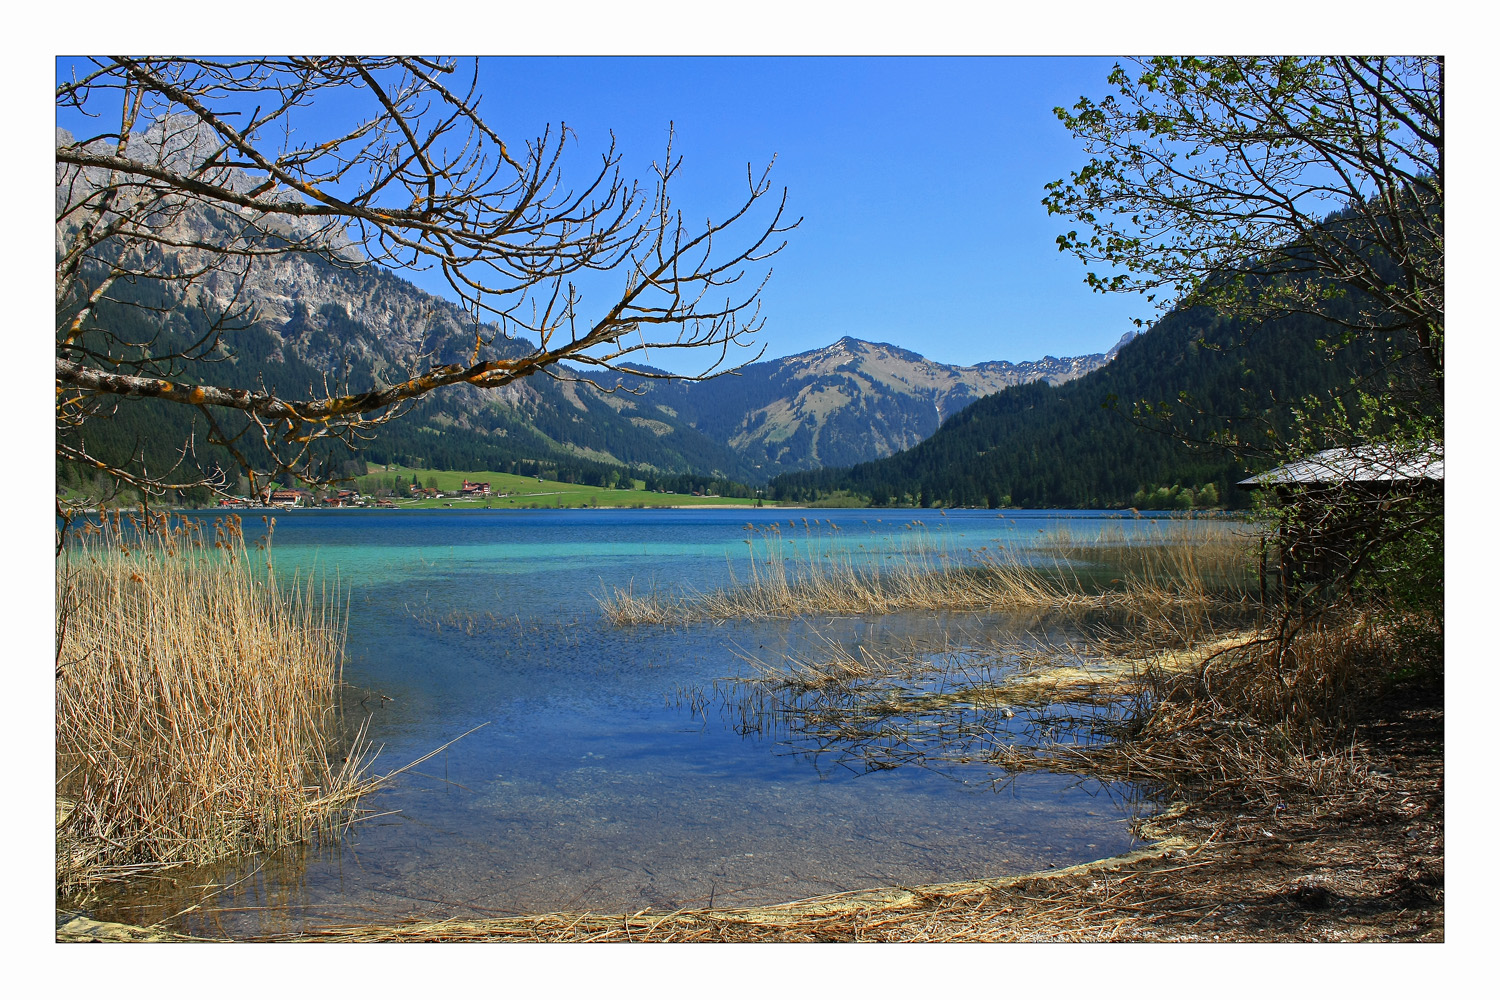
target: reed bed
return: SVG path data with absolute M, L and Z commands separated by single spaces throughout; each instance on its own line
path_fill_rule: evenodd
M 680 624 L 701 621 L 786 619 L 809 614 L 860 615 L 916 610 L 939 611 L 1054 609 L 1082 612 L 1124 609 L 1155 611 L 1179 605 L 1205 606 L 1248 599 L 1253 543 L 1248 535 L 1201 522 L 1171 522 L 1139 538 L 1127 538 L 1118 528 L 1085 543 L 1063 530 L 1026 549 L 983 546 L 957 553 L 919 528 L 895 553 L 871 554 L 810 535 L 801 546 L 783 537 L 777 526 L 766 532 L 746 526 L 763 537 L 745 539 L 750 555 L 747 580 L 738 580 L 731 565 L 731 585 L 708 592 L 669 593 L 657 588 L 637 594 L 633 587 L 618 588 L 600 599 L 601 610 L 615 625 Z
M 1079 538 L 1063 528 L 1022 549 L 984 548 L 955 558 L 918 533 L 885 566 L 856 562 L 847 550 L 806 547 L 797 559 L 773 543 L 752 559 L 749 583 L 709 594 L 670 599 L 657 594 L 632 608 L 621 597 L 608 609 L 617 621 L 681 622 L 695 618 L 780 617 L 811 613 L 867 614 L 898 610 L 1003 611 L 1003 624 L 976 622 L 933 648 L 848 647 L 828 639 L 771 663 L 748 654 L 749 676 L 726 680 L 689 700 L 698 712 L 714 703 L 738 731 L 777 738 L 799 753 L 829 756 L 840 765 L 877 769 L 911 765 L 940 769 L 986 763 L 1003 776 L 1063 758 L 1058 769 L 1073 770 L 1073 755 L 1130 734 L 1137 718 L 1159 701 L 1148 684 L 1190 667 L 1202 650 L 1253 640 L 1257 608 L 1248 600 L 1249 568 L 1257 540 L 1236 525 L 1174 520 L 1131 532 L 1109 525 L 1094 538 Z
M 1035 551 L 1069 563 L 1093 566 L 1115 575 L 1143 581 L 1173 581 L 1182 586 L 1247 595 L 1252 562 L 1260 547 L 1260 529 L 1240 522 L 1191 518 L 1150 521 L 1146 531 L 1127 532 L 1121 524 L 1108 524 L 1092 535 L 1081 536 L 1065 525 L 1043 536 L 1033 547 Z
M 238 517 L 215 522 L 211 539 L 199 523 L 156 515 L 126 519 L 117 514 L 81 529 L 79 539 L 61 547 L 57 568 L 56 789 L 59 802 L 57 874 L 60 893 L 173 864 L 207 862 L 241 850 L 278 847 L 336 829 L 362 792 L 363 733 L 342 733 L 336 705 L 345 632 L 336 595 L 306 580 L 280 585 L 261 555 L 247 547 Z
M 1172 793 L 1201 799 L 1221 796 L 1273 805 L 1291 795 L 1329 795 L 1357 790 L 1371 781 L 1367 757 L 1355 733 L 1355 720 L 1414 659 L 1411 637 L 1429 635 L 1434 623 L 1376 613 L 1372 609 L 1350 606 L 1332 610 L 1292 628 L 1286 619 L 1188 660 L 1163 653 L 1147 660 L 1139 678 L 1140 703 L 1124 735 L 1085 763 L 1091 773 L 1125 773 L 1148 777 Z
M 794 571 L 764 561 L 746 588 L 680 599 L 663 616 L 732 617 L 740 611 L 880 611 L 903 607 L 1031 609 L 1040 615 L 1091 609 L 1101 614 L 1075 618 L 1074 640 L 1060 644 L 1014 628 L 985 629 L 928 649 L 849 649 L 831 642 L 771 663 L 748 657 L 751 676 L 724 682 L 714 691 L 722 709 L 742 731 L 774 736 L 802 754 L 832 755 L 838 763 L 869 768 L 986 766 L 1006 774 L 1044 770 L 1142 786 L 1151 796 L 1259 804 L 1270 809 L 1294 797 L 1356 795 L 1372 782 L 1368 756 L 1356 732 L 1356 716 L 1414 664 L 1441 664 L 1441 621 L 1345 603 L 1307 617 L 1249 600 L 1250 568 L 1258 540 L 1240 526 L 1184 520 L 1142 532 L 1111 525 L 1094 537 L 1080 539 L 1063 529 L 1041 538 L 1025 553 L 979 553 L 965 566 L 950 569 L 921 554 L 879 572 L 836 559 L 804 558 Z

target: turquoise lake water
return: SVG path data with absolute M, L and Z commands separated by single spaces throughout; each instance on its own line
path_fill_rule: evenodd
M 870 768 L 846 747 L 812 748 L 773 730 L 750 731 L 714 682 L 748 673 L 747 657 L 771 663 L 828 642 L 876 648 L 907 640 L 935 647 L 958 629 L 1035 630 L 1037 622 L 929 613 L 769 622 L 617 627 L 602 617 L 597 598 L 615 588 L 710 589 L 747 575 L 750 554 L 774 548 L 793 560 L 810 547 L 836 547 L 857 560 L 881 561 L 922 546 L 959 560 L 980 547 L 1021 549 L 1060 524 L 1079 534 L 1144 524 L 1098 512 L 690 510 L 279 513 L 272 548 L 277 572 L 337 579 L 349 601 L 345 680 L 358 692 L 348 709 L 355 721 L 368 713 L 379 773 L 405 764 L 477 726 L 485 726 L 361 803 L 373 817 L 356 824 L 340 842 L 136 888 L 99 909 L 99 916 L 149 924 L 206 899 L 174 923 L 199 933 L 272 934 L 316 924 L 564 910 L 622 911 L 777 902 L 843 890 L 1004 875 L 1107 856 L 1133 847 L 1129 822 L 1154 807 L 1138 790 L 1050 774 L 1007 775 L 983 764 Z M 214 895 L 197 887 L 211 882 L 233 886 Z

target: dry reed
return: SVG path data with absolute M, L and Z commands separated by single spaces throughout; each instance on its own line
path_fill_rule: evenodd
M 339 740 L 336 699 L 345 629 L 333 596 L 304 581 L 285 586 L 246 548 L 238 517 L 216 522 L 211 540 L 199 523 L 156 516 L 128 521 L 116 516 L 85 528 L 80 539 L 62 548 L 57 571 L 56 784 L 60 812 L 57 867 L 59 892 L 177 862 L 204 862 L 244 849 L 273 848 L 336 828 L 361 792 L 362 733 Z
M 883 564 L 848 547 L 809 537 L 800 549 L 774 526 L 759 540 L 745 539 L 750 551 L 748 580 L 731 579 L 729 587 L 675 595 L 656 589 L 644 594 L 617 588 L 599 601 L 604 614 L 617 625 L 678 624 L 700 621 L 783 619 L 810 614 L 879 614 L 912 610 L 959 611 L 1045 609 L 1092 611 L 1128 608 L 1149 611 L 1184 605 L 1205 606 L 1246 599 L 1252 539 L 1223 526 L 1196 522 L 1171 522 L 1166 526 L 1129 540 L 1119 529 L 1103 531 L 1097 540 L 1082 543 L 1064 529 L 1029 550 L 982 547 L 956 554 L 919 531 Z
M 1034 550 L 1060 559 L 1107 567 L 1112 573 L 1146 581 L 1178 581 L 1184 585 L 1242 591 L 1248 580 L 1247 574 L 1260 540 L 1259 530 L 1238 522 L 1206 519 L 1173 519 L 1149 522 L 1144 531 L 1127 533 L 1121 524 L 1107 524 L 1091 537 L 1079 537 L 1066 525 L 1053 530 L 1034 543 Z
M 1220 801 L 1277 810 L 1294 800 L 1350 799 L 1378 790 L 1382 779 L 1370 769 L 1368 748 L 1359 737 L 1356 721 L 1412 662 L 1402 636 L 1421 631 L 1423 623 L 1396 620 L 1361 609 L 1346 608 L 1290 631 L 1281 623 L 1204 643 L 1185 652 L 1160 651 L 1148 657 L 1120 693 L 1130 703 L 1111 739 L 1091 744 L 997 745 L 986 760 L 1010 771 L 1045 770 L 1146 784 L 1165 796 L 1199 802 Z
M 1038 769 L 1055 760 L 1060 770 L 1077 770 L 1075 754 L 1133 730 L 1140 711 L 1158 703 L 1144 677 L 1149 667 L 1158 680 L 1170 674 L 1165 657 L 1181 670 L 1207 645 L 1246 640 L 1256 610 L 1246 601 L 1254 539 L 1234 525 L 1176 521 L 1129 534 L 1112 525 L 1085 542 L 1062 530 L 1040 539 L 1033 549 L 970 552 L 962 564 L 925 544 L 904 547 L 894 566 L 877 569 L 855 563 L 847 551 L 810 549 L 794 563 L 772 546 L 752 563 L 752 579 L 744 586 L 630 609 L 618 598 L 610 609 L 617 620 L 681 621 L 693 618 L 770 617 L 811 611 L 861 613 L 908 609 L 1006 611 L 1005 628 L 976 625 L 934 648 L 846 648 L 832 640 L 772 662 L 746 655 L 751 676 L 718 682 L 713 699 L 738 730 L 776 736 L 800 753 L 833 754 L 840 764 L 882 769 L 905 764 L 946 767 L 987 761 L 1009 771 Z M 1059 612 L 1073 625 L 1066 645 L 1021 632 L 1021 612 L 1033 628 L 1049 634 L 1048 622 Z

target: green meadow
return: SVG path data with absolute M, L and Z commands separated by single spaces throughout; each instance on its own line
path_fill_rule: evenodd
M 356 486 L 362 494 L 375 495 L 385 489 L 398 507 L 416 509 L 518 509 L 609 507 L 752 506 L 756 502 L 742 498 L 699 496 L 644 491 L 642 480 L 632 480 L 630 489 L 611 488 L 574 484 L 528 476 L 481 471 L 422 470 L 398 465 L 372 466 L 370 473 L 356 480 Z M 491 496 L 462 499 L 455 495 L 464 481 L 490 483 Z M 446 495 L 438 499 L 415 499 L 407 492 L 414 475 L 422 487 L 435 487 Z

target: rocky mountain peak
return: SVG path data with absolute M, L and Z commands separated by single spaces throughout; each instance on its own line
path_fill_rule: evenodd
M 1141 331 L 1137 330 L 1128 330 L 1106 353 L 1106 358 L 1112 360 L 1120 351 L 1123 347 L 1141 335 Z

